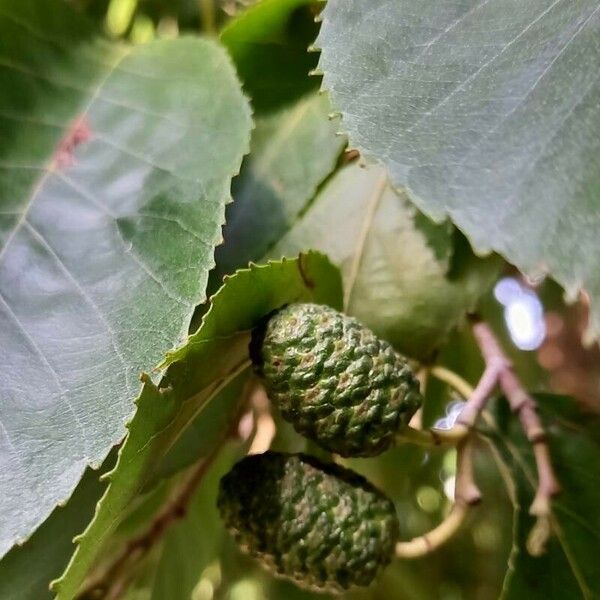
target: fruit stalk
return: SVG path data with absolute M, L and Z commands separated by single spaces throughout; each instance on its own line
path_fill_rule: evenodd
M 396 558 L 407 559 L 418 558 L 433 552 L 453 537 L 463 524 L 471 507 L 481 502 L 481 493 L 475 481 L 472 455 L 473 443 L 473 436 L 468 436 L 459 443 L 457 449 L 457 470 L 455 490 L 454 506 L 446 518 L 434 529 L 425 534 L 406 542 L 397 542 L 395 550 Z
M 473 388 L 454 373 L 444 367 L 436 366 L 431 369 L 431 374 L 437 378 L 449 384 L 461 394 L 466 400 L 465 404 L 453 427 L 447 430 L 431 428 L 427 430 L 417 430 L 410 427 L 400 429 L 396 437 L 396 442 L 410 442 L 425 446 L 438 445 L 457 445 L 466 438 L 473 428 L 479 416 L 485 407 L 498 382 L 500 374 L 505 365 L 504 361 L 499 359 L 493 359 L 486 367 L 483 374 L 475 388 Z

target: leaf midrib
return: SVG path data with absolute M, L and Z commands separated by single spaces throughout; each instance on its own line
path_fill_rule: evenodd
M 50 158 L 43 167 L 39 167 L 44 170 L 39 179 L 34 183 L 29 196 L 18 219 L 0 251 L 0 263 L 1 265 L 7 249 L 10 245 L 16 234 L 25 223 L 27 216 L 37 197 L 39 195 L 48 179 L 57 169 L 56 161 L 54 156 L 56 149 L 55 144 Z M 77 118 L 84 118 L 88 116 L 89 112 L 103 87 L 113 73 L 124 58 L 128 56 L 132 51 L 131 47 L 119 46 L 120 51 L 115 59 L 105 73 L 100 79 L 98 83 L 91 91 L 91 95 L 84 105 L 81 111 L 77 111 Z M 58 141 L 59 143 L 67 133 L 70 125 L 66 127 L 61 127 L 61 135 Z
M 371 196 L 367 202 L 367 210 L 362 229 L 360 231 L 345 289 L 343 305 L 345 312 L 349 310 L 351 298 L 359 273 L 369 233 L 378 207 L 388 185 L 388 181 L 387 172 L 384 170 L 375 184 Z

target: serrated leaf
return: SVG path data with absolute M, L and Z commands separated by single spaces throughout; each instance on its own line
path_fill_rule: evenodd
M 316 67 L 317 55 L 307 53 L 307 48 L 315 39 L 318 29 L 315 23 L 313 10 L 319 3 L 312 0 L 262 0 L 252 5 L 229 23 L 220 34 L 221 41 L 228 49 L 234 61 L 247 93 L 251 96 L 254 109 L 258 113 L 270 112 L 291 103 L 319 85 L 319 79 L 309 76 L 309 72 Z
M 535 558 L 528 552 L 527 541 L 536 520 L 527 513 L 535 491 L 536 479 L 535 464 L 531 447 L 520 429 L 517 418 L 504 418 L 501 412 L 497 412 L 496 427 L 488 434 L 510 472 L 514 483 L 515 520 L 512 550 L 502 596 L 504 600 L 520 600 L 526 597 L 535 600 L 574 598 L 592 599 L 600 596 L 600 569 L 596 556 L 600 535 L 600 518 L 598 510 L 600 494 L 597 483 L 600 479 L 599 457 L 600 453 L 599 418 L 594 416 L 582 414 L 572 399 L 564 396 L 537 395 L 539 410 L 547 430 L 553 465 L 562 488 L 561 494 L 554 500 L 552 506 L 555 534 L 550 540 L 545 554 Z
M 146 487 L 150 488 L 160 481 L 171 477 L 197 461 L 199 456 L 208 455 L 213 447 L 221 441 L 223 434 L 227 429 L 241 397 L 248 378 L 248 372 L 245 371 L 230 383 L 208 403 L 199 416 L 182 433 L 167 453 L 155 466 L 147 482 Z
M 61 1 L 6 0 L 0 10 L 0 119 L 3 138 L 0 163 L 0 348 L 2 400 L 0 404 L 0 556 L 15 542 L 24 540 L 74 488 L 87 465 L 99 465 L 111 447 L 125 435 L 124 421 L 133 414 L 133 400 L 139 391 L 138 373 L 155 365 L 165 351 L 181 339 L 196 304 L 203 299 L 232 178 L 248 145 L 250 112 L 225 51 L 211 40 L 181 39 L 133 47 L 111 44 L 99 38 L 84 19 Z
M 239 175 L 234 181 L 232 188 L 234 202 L 227 207 L 226 222 L 223 232 L 225 243 L 216 249 L 217 266 L 211 278 L 215 285 L 219 285 L 224 275 L 247 265 L 248 261 L 262 259 L 270 246 L 288 230 L 315 193 L 319 184 L 333 171 L 338 157 L 345 143 L 345 138 L 336 135 L 337 123 L 329 120 L 330 105 L 325 95 L 309 94 L 291 106 L 266 117 L 258 118 L 252 136 L 251 151 L 244 161 Z
M 129 433 L 120 451 L 117 465 L 110 475 L 110 485 L 98 505 L 95 517 L 81 537 L 70 564 L 60 580 L 53 584 L 58 600 L 65 600 L 73 598 L 129 503 L 152 475 L 153 468 L 210 400 L 225 384 L 249 367 L 248 348 L 250 331 L 264 315 L 286 303 L 305 300 L 340 306 L 341 284 L 338 270 L 321 254 L 308 253 L 296 259 L 256 266 L 238 272 L 230 278 L 213 298 L 200 327 L 181 348 L 168 354 L 163 366 L 169 367 L 159 387 L 147 379 L 139 399 L 137 412 L 128 427 Z
M 600 12 L 597 0 L 556 1 L 470 0 L 441 4 L 433 0 L 329 0 L 317 44 L 322 50 L 319 66 L 324 73 L 324 87 L 330 91 L 333 105 L 340 110 L 352 145 L 388 165 L 393 183 L 406 189 L 419 208 L 438 221 L 448 215 L 469 238 L 477 251 L 496 250 L 526 274 L 550 273 L 574 298 L 578 290 L 585 287 L 592 299 L 590 335 L 600 335 L 600 272 L 598 268 L 600 213 L 598 209 L 600 194 Z
M 448 272 L 448 246 L 454 243 L 453 232 L 444 225 L 436 226 L 430 223 L 425 228 L 417 212 L 404 195 L 396 193 L 389 184 L 385 169 L 376 166 L 364 167 L 354 164 L 342 169 L 326 184 L 301 218 L 269 253 L 270 258 L 296 254 L 303 247 L 314 247 L 327 253 L 340 267 L 344 276 L 346 309 L 407 355 L 428 359 L 464 314 L 493 282 L 498 272 L 498 260 L 478 260 L 461 241 L 457 247 L 456 266 Z

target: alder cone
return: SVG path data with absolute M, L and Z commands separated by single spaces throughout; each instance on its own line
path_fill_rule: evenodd
M 218 505 L 225 524 L 243 550 L 256 558 L 275 575 L 292 580 L 301 587 L 322 592 L 339 593 L 355 586 L 367 586 L 373 581 L 382 568 L 390 562 L 398 536 L 398 522 L 393 503 L 362 477 L 351 471 L 334 464 L 326 464 L 306 455 L 269 452 L 244 458 L 221 480 Z
M 375 456 L 391 445 L 398 430 L 407 424 L 422 402 L 418 381 L 406 359 L 396 352 L 390 344 L 376 337 L 374 333 L 355 319 L 326 306 L 307 303 L 290 304 L 274 314 L 265 324 L 254 331 L 251 352 L 256 371 L 263 380 L 268 396 L 278 407 L 283 417 L 291 423 L 299 433 L 313 440 L 325 449 L 343 456 Z

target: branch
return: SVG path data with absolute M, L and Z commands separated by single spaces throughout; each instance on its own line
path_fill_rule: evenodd
M 150 526 L 145 532 L 129 541 L 117 556 L 98 578 L 88 583 L 85 588 L 78 597 L 81 600 L 102 598 L 108 600 L 115 600 L 121 596 L 123 591 L 127 588 L 133 568 L 143 559 L 173 523 L 185 517 L 191 498 L 220 451 L 223 444 L 218 444 L 210 454 L 194 467 L 184 484 L 165 505 L 162 509 L 154 518 Z
M 498 381 L 501 370 L 505 367 L 505 362 L 495 359 L 487 365 L 481 378 L 476 387 L 472 388 L 466 381 L 450 370 L 440 366 L 436 366 L 431 369 L 431 374 L 450 385 L 466 399 L 466 403 L 452 428 L 447 430 L 432 428 L 425 430 L 417 430 L 410 427 L 403 428 L 397 435 L 397 441 L 410 442 L 426 446 L 448 444 L 456 445 L 464 439 L 473 428 L 479 415 L 484 408 Z
M 230 440 L 240 438 L 239 426 L 246 403 L 243 402 L 239 413 L 223 436 L 210 453 L 194 466 L 183 483 L 155 516 L 150 525 L 142 534 L 129 540 L 121 551 L 99 575 L 88 582 L 82 592 L 77 596 L 77 600 L 118 600 L 126 591 L 135 575 L 136 568 L 163 536 L 171 525 L 185 517 L 190 503 L 196 491 L 225 444 Z
M 456 374 L 442 367 L 435 367 L 430 371 L 436 377 L 448 383 L 462 395 L 468 399 L 453 428 L 446 431 L 433 429 L 414 433 L 404 431 L 399 434 L 400 439 L 423 444 L 434 444 L 447 443 L 464 438 L 473 427 L 497 384 L 505 395 L 513 412 L 517 414 L 527 438 L 533 446 L 538 475 L 538 485 L 535 497 L 530 509 L 530 513 L 542 520 L 550 516 L 551 510 L 550 499 L 561 491 L 552 466 L 544 428 L 538 415 L 535 401 L 526 391 L 514 372 L 512 364 L 488 324 L 478 319 L 473 319 L 473 332 L 485 362 L 485 370 L 478 384 L 474 390 Z
M 513 412 L 517 414 L 527 438 L 532 445 L 538 474 L 538 485 L 534 500 L 529 512 L 538 519 L 529 537 L 528 548 L 532 555 L 540 555 L 551 532 L 551 499 L 561 491 L 553 469 L 543 426 L 538 415 L 535 401 L 526 391 L 515 373 L 511 362 L 488 324 L 473 317 L 473 332 L 485 362 L 484 372 L 474 390 L 458 375 L 442 367 L 432 367 L 431 374 L 448 383 L 467 400 L 453 427 L 448 430 L 431 429 L 426 432 L 405 427 L 398 435 L 399 440 L 430 446 L 446 443 L 457 443 L 459 448 L 468 448 L 464 444 L 497 385 L 503 392 Z M 448 539 L 460 526 L 466 515 L 470 500 L 478 497 L 479 493 L 475 484 L 471 486 L 468 482 L 469 477 L 465 475 L 466 479 L 460 486 L 460 492 L 456 499 L 455 506 L 446 520 L 431 532 L 412 541 L 398 544 L 397 555 L 401 557 L 421 556 L 431 551 Z
M 417 558 L 433 552 L 451 538 L 459 529 L 465 520 L 471 507 L 479 503 L 481 499 L 481 493 L 475 482 L 472 455 L 472 438 L 468 437 L 460 442 L 457 449 L 457 471 L 455 489 L 455 499 L 453 508 L 446 518 L 434 529 L 425 534 L 406 542 L 397 542 L 394 555 L 399 558 Z
M 548 517 L 551 511 L 550 500 L 561 490 L 554 473 L 547 444 L 545 431 L 538 415 L 535 401 L 525 390 L 513 369 L 510 361 L 504 352 L 493 332 L 487 323 L 478 320 L 473 323 L 473 333 L 487 365 L 498 364 L 500 368 L 498 374 L 498 382 L 507 399 L 512 411 L 518 415 L 523 429 L 528 439 L 533 446 L 538 475 L 538 485 L 536 494 L 529 512 L 541 519 Z

